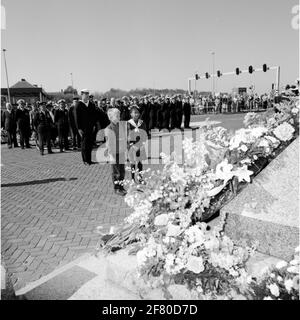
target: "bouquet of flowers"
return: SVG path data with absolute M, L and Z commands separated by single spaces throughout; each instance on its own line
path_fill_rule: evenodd
M 221 127 L 205 127 L 196 143 L 187 138 L 183 143 L 184 155 L 184 165 L 179 165 L 176 161 L 176 154 L 169 156 L 162 155 L 164 166 L 162 171 L 147 170 L 142 172 L 144 184 L 138 185 L 127 182 L 128 190 L 125 201 L 133 210 L 132 214 L 125 219 L 125 225 L 116 233 L 104 241 L 101 246 L 108 252 L 122 248 L 130 244 L 135 243 L 131 252 L 136 253 L 140 275 L 154 285 L 159 285 L 165 288 L 171 283 L 180 283 L 194 289 L 200 294 L 209 292 L 214 295 L 227 294 L 235 286 L 240 288 L 248 284 L 249 277 L 244 269 L 245 263 L 254 248 L 238 248 L 222 232 L 222 227 L 209 230 L 204 222 L 210 218 L 247 183 L 273 158 L 299 135 L 299 104 L 292 102 L 276 105 L 274 109 L 261 114 L 247 114 L 244 123 L 246 127 L 231 134 Z
M 283 261 L 278 262 L 273 268 L 268 268 L 260 279 L 251 279 L 248 289 L 248 296 L 253 299 L 260 300 L 299 300 L 299 280 L 300 264 L 299 253 L 300 249 L 298 246 L 295 250 L 294 259 L 289 262 Z

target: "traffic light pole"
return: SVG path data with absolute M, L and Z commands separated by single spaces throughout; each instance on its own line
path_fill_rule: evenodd
M 268 67 L 267 70 L 276 70 L 276 89 L 280 94 L 280 66 L 274 66 L 272 67 Z M 237 75 L 236 72 L 232 71 L 234 72 L 226 72 L 221 74 L 221 76 Z M 262 72 L 264 71 L 263 68 L 256 68 L 258 69 L 253 69 L 253 72 Z M 205 75 L 203 76 L 198 75 L 198 79 L 207 79 Z M 247 73 L 248 75 L 249 71 L 247 70 L 240 70 L 240 73 Z M 209 75 L 209 77 L 216 78 L 218 77 L 217 74 L 211 74 L 213 75 Z M 195 77 L 191 78 L 188 79 L 190 80 L 194 79 L 196 81 Z

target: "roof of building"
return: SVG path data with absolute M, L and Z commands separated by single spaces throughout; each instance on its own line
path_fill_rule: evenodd
M 12 86 L 10 87 L 13 88 L 34 88 L 36 87 L 32 85 L 24 79 L 21 79 L 21 81 L 19 81 L 15 84 Z

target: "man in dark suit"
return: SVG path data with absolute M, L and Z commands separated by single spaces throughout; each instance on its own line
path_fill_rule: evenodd
M 162 130 L 163 126 L 163 104 L 164 102 L 162 97 L 158 97 L 157 102 L 157 118 L 156 116 L 157 122 L 157 126 L 159 130 Z
M 41 156 L 42 155 L 44 155 L 44 145 L 46 141 L 48 152 L 48 154 L 49 154 L 53 153 L 51 149 L 51 128 L 53 124 L 53 122 L 48 110 L 47 110 L 45 102 L 40 102 L 39 105 L 40 110 L 36 114 L 34 120 L 34 125 L 38 134 L 39 147 Z
M 93 164 L 92 160 L 93 136 L 93 131 L 95 126 L 99 125 L 97 117 L 97 113 L 95 105 L 89 100 L 89 90 L 85 89 L 81 90 L 82 99 L 78 103 L 75 109 L 75 121 L 77 128 L 82 140 L 81 146 L 82 160 L 85 165 L 89 165 Z
M 54 121 L 58 131 L 59 143 L 60 152 L 63 152 L 63 149 L 68 150 L 69 150 L 68 140 L 69 124 L 69 119 L 68 110 L 66 110 L 65 101 L 66 100 L 62 99 L 58 101 L 59 107 L 59 109 L 55 110 L 54 115 Z
M 146 126 L 146 127 L 148 133 L 149 127 L 149 107 L 150 103 L 148 101 L 148 97 L 146 96 L 144 96 L 140 107 L 140 119 L 143 120 L 143 121 Z
M 163 104 L 162 113 L 163 111 L 163 129 L 169 130 L 170 120 L 170 98 L 167 96 L 164 103 Z
M 75 117 L 75 110 L 79 100 L 79 98 L 75 97 L 73 98 L 73 102 L 69 109 L 69 122 L 72 139 L 73 146 L 73 150 L 77 150 L 77 148 L 81 148 L 81 138 L 79 134 L 78 130 L 76 126 Z
M 25 102 L 23 99 L 19 99 L 17 103 L 18 103 L 18 108 L 16 111 L 16 116 L 17 130 L 19 131 L 21 148 L 24 149 L 25 145 L 27 149 L 31 147 L 30 146 L 29 141 L 31 132 L 30 125 L 30 117 L 29 110 L 25 108 Z
M 155 102 L 155 98 L 153 97 L 150 98 L 149 111 L 149 121 L 148 128 L 149 132 L 153 129 L 157 128 L 157 104 Z
M 179 95 L 176 100 L 175 105 L 176 103 L 176 123 L 175 127 L 179 129 L 181 129 L 182 120 L 183 116 L 183 108 L 182 101 L 180 95 Z
M 191 106 L 189 100 L 189 98 L 188 97 L 183 100 L 184 122 L 184 128 L 188 129 L 189 127 L 190 129 L 190 122 L 191 110 Z
M 170 130 L 177 128 L 177 106 L 175 98 L 175 96 L 174 95 L 171 99 L 170 104 Z
M 14 110 L 13 109 L 11 104 L 10 103 L 6 103 L 6 109 L 3 113 L 2 120 L 2 127 L 7 131 L 8 139 L 8 148 L 12 148 L 13 143 L 14 145 L 14 147 L 18 147 L 16 136 L 16 115 Z

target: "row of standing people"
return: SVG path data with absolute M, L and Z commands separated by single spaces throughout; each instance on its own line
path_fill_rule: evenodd
M 20 136 L 20 144 L 22 149 L 26 148 L 30 148 L 30 137 L 34 136 L 41 154 L 44 154 L 44 146 L 46 145 L 49 153 L 52 153 L 52 147 L 58 139 L 58 146 L 61 152 L 70 148 L 69 141 L 70 135 L 72 139 L 72 146 L 74 150 L 81 148 L 82 137 L 80 135 L 77 126 L 76 108 L 79 98 L 74 98 L 72 105 L 68 109 L 64 100 L 60 100 L 55 108 L 51 103 L 39 102 L 29 110 L 25 105 L 24 100 L 19 99 L 17 109 L 14 109 L 8 102 L 6 105 L 6 110 L 2 112 L 1 119 L 1 127 L 7 132 L 8 148 L 18 147 L 17 136 L 18 132 Z M 102 126 L 108 125 L 108 119 L 106 114 L 99 108 L 95 108 L 95 117 Z M 96 137 L 97 128 L 92 129 L 94 137 Z
M 183 124 L 184 128 L 190 128 L 191 106 L 188 98 L 183 97 L 180 95 L 176 95 L 171 97 L 167 96 L 153 97 L 155 96 L 148 96 L 141 99 L 135 97 L 131 98 L 126 96 L 121 99 L 116 99 L 112 98 L 109 102 L 106 98 L 101 99 L 101 105 L 104 110 L 115 107 L 120 110 L 120 120 L 126 121 L 130 119 L 130 108 L 132 105 L 136 105 L 140 108 L 141 120 L 143 120 L 146 126 L 147 132 L 150 133 L 152 129 L 165 130 L 181 129 Z

